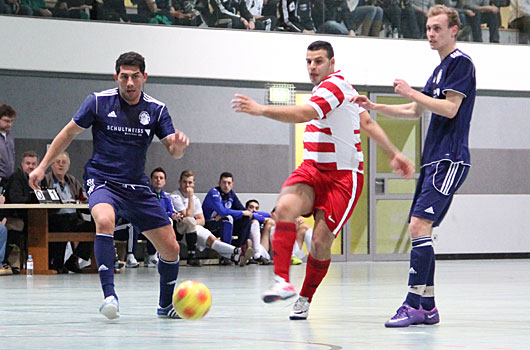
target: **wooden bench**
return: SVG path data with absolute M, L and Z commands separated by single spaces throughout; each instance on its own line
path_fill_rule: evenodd
M 1 209 L 20 209 L 27 210 L 28 215 L 27 226 L 28 237 L 27 239 L 28 255 L 32 255 L 34 263 L 34 274 L 43 274 L 50 275 L 58 273 L 48 268 L 49 256 L 49 242 L 66 242 L 70 241 L 85 242 L 94 242 L 95 232 L 49 232 L 48 227 L 49 222 L 48 219 L 48 210 L 67 209 L 88 209 L 88 204 L 4 204 L 0 206 Z M 96 264 L 92 264 L 93 267 L 88 272 L 96 272 Z M 92 250 L 92 258 L 94 257 L 93 248 Z

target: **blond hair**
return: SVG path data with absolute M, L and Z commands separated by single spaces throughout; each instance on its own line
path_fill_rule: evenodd
M 428 10 L 427 18 L 443 14 L 446 14 L 448 18 L 448 26 L 449 28 L 455 26 L 455 25 L 459 27 L 461 26 L 461 24 L 458 13 L 454 8 L 451 8 L 444 5 L 435 5 Z

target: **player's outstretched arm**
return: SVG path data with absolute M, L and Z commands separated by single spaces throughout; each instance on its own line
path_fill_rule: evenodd
M 84 129 L 80 127 L 71 120 L 57 135 L 52 142 L 44 157 L 35 170 L 30 173 L 29 178 L 29 184 L 32 189 L 40 189 L 39 184 L 44 177 L 45 172 L 48 167 L 59 154 L 65 151 L 75 136 L 82 132 Z
M 240 94 L 236 94 L 234 99 L 231 101 L 233 110 L 234 108 L 237 113 L 245 113 L 256 116 L 264 116 L 271 119 L 287 123 L 301 123 L 306 122 L 318 117 L 318 113 L 314 108 L 307 104 L 295 106 L 267 106 L 259 104 L 254 100 L 246 96 Z
M 176 130 L 174 134 L 166 137 L 161 141 L 165 146 L 169 152 L 175 159 L 179 159 L 183 157 L 185 151 L 189 144 L 189 139 L 182 131 Z
M 373 110 L 377 112 L 391 117 L 410 118 L 416 118 L 421 116 L 424 110 L 424 109 L 414 102 L 411 103 L 394 105 L 378 104 L 373 102 L 363 95 L 358 95 L 350 98 L 350 102 L 357 103 L 361 107 L 367 110 Z
M 361 122 L 361 127 L 368 135 L 371 138 L 382 148 L 390 160 L 390 164 L 397 174 L 406 178 L 411 178 L 414 173 L 414 164 L 397 149 L 392 143 L 384 131 L 375 121 L 371 119 L 369 113 L 366 111 L 360 114 Z
M 439 115 L 451 119 L 455 117 L 462 102 L 464 95 L 454 91 L 446 91 L 446 99 L 439 99 L 428 96 L 410 87 L 407 82 L 401 79 L 396 79 L 394 82 L 394 91 L 402 96 L 412 100 L 424 110 L 427 109 Z

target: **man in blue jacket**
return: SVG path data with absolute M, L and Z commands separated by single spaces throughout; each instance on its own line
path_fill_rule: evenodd
M 249 229 L 250 221 L 253 213 L 245 208 L 233 190 L 233 175 L 228 172 L 224 172 L 220 175 L 219 186 L 210 189 L 205 198 L 202 206 L 204 215 L 206 220 L 205 227 L 212 232 L 215 236 L 220 237 L 223 242 L 231 244 L 233 233 L 245 232 Z M 230 261 L 221 258 L 221 264 L 230 264 Z

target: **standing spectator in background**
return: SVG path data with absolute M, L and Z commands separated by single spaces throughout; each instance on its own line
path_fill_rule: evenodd
M 519 29 L 519 44 L 530 44 L 530 0 L 511 0 L 510 5 L 510 9 L 509 28 L 515 29 Z
M 0 211 L 0 276 L 9 275 L 13 274 L 11 267 L 6 263 L 4 263 L 6 249 L 7 241 L 7 236 L 8 232 L 5 226 L 6 222 L 6 219 L 3 214 L 3 211 Z M 0 204 L 5 204 L 5 198 L 1 192 L 0 194 Z
M 14 173 L 15 155 L 15 150 L 14 137 L 11 130 L 16 118 L 16 111 L 10 106 L 6 104 L 0 105 L 0 185 L 4 187 L 7 182 L 7 179 Z
M 492 43 L 499 43 L 500 38 L 499 35 L 500 18 L 499 13 L 500 11 L 498 7 L 490 3 L 490 0 L 465 0 L 463 8 L 472 11 L 466 13 L 466 19 L 471 27 L 472 38 L 474 42 L 483 42 L 482 35 L 482 30 L 481 23 L 487 23 L 489 30 L 489 41 Z

